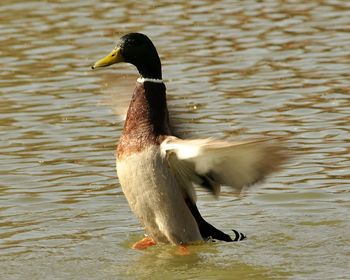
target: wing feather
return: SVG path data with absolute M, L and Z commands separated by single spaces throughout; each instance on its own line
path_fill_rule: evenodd
M 194 139 L 184 140 L 173 136 L 169 136 L 161 143 L 161 150 L 162 154 L 167 160 L 177 179 L 189 195 L 195 202 L 195 193 L 193 184 L 202 186 L 210 190 L 213 194 L 218 195 L 220 191 L 220 186 L 229 186 L 233 188 L 236 193 L 240 193 L 243 187 L 248 187 L 263 179 L 272 172 L 277 170 L 287 158 L 286 149 L 270 140 L 258 140 L 243 142 L 233 142 L 209 139 Z

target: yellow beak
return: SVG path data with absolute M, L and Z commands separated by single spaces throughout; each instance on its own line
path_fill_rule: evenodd
M 120 48 L 114 48 L 113 51 L 103 58 L 97 61 L 92 67 L 92 69 L 98 68 L 100 67 L 104 67 L 117 63 L 125 61 L 121 54 Z

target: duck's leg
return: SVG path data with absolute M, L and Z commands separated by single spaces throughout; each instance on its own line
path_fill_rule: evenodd
M 143 250 L 148 248 L 149 247 L 156 245 L 156 242 L 150 237 L 146 236 L 146 237 L 138 241 L 132 245 L 133 250 L 134 249 Z

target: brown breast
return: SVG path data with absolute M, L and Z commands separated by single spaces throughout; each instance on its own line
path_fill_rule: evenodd
M 166 101 L 166 89 L 164 84 L 148 82 L 142 83 L 137 82 L 127 114 L 127 117 L 124 125 L 124 129 L 117 148 L 117 157 L 119 160 L 132 153 L 138 152 L 150 145 L 160 145 L 163 139 L 163 135 L 170 135 L 169 119 Z

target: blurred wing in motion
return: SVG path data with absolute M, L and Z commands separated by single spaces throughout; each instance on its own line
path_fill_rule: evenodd
M 230 186 L 239 194 L 243 187 L 248 187 L 261 180 L 267 175 L 272 172 L 278 170 L 281 165 L 287 158 L 287 153 L 280 145 L 272 143 L 272 140 L 259 140 L 243 142 L 232 142 L 208 139 L 195 139 L 183 140 L 173 136 L 169 136 L 161 143 L 161 149 L 162 155 L 166 158 L 178 181 L 190 197 L 195 201 L 195 193 L 193 184 L 202 186 L 210 190 L 213 194 L 218 195 L 220 192 L 220 186 Z

